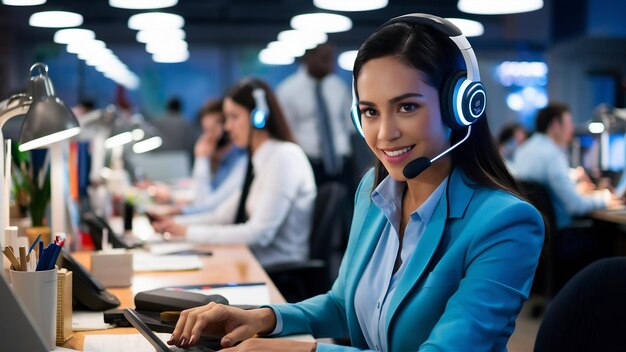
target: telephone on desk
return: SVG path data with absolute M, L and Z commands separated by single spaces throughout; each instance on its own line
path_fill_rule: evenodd
M 102 311 L 114 308 L 120 305 L 120 301 L 116 296 L 109 292 L 101 285 L 99 281 L 95 278 L 65 250 L 62 250 L 58 263 L 60 267 L 65 268 L 73 272 L 72 277 L 72 286 L 73 304 L 75 308 L 86 309 L 96 311 Z

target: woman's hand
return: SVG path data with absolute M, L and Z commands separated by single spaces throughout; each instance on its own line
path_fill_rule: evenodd
M 163 234 L 168 233 L 175 237 L 182 237 L 186 235 L 187 230 L 187 226 L 176 223 L 173 218 L 164 218 L 159 220 L 152 223 L 152 225 L 155 231 Z
M 217 143 L 223 132 L 219 129 L 216 128 L 208 131 L 204 131 L 202 135 L 197 139 L 194 149 L 194 155 L 197 157 L 211 157 L 215 151 L 217 147 Z
M 305 342 L 286 339 L 258 338 L 252 338 L 242 342 L 238 345 L 227 349 L 223 349 L 223 351 L 233 352 L 248 351 L 271 351 L 300 352 L 310 352 L 315 350 L 316 343 L 312 342 Z
M 211 302 L 207 305 L 183 311 L 180 316 L 173 333 L 168 344 L 183 348 L 187 348 L 196 344 L 203 333 L 216 337 L 221 337 L 221 343 L 223 347 L 230 347 L 241 341 L 249 339 L 259 333 L 264 333 L 269 332 L 275 327 L 276 319 L 273 311 L 269 308 L 265 308 L 250 310 L 244 310 Z

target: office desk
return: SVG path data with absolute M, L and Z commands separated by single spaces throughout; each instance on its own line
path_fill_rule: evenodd
M 589 213 L 589 217 L 595 220 L 599 220 L 616 224 L 621 225 L 626 225 L 626 209 L 618 209 L 614 210 L 604 209 L 605 210 L 600 210 Z
M 210 283 L 243 282 L 266 282 L 270 292 L 271 303 L 284 303 L 285 300 L 253 255 L 245 245 L 213 245 L 209 246 L 198 246 L 202 250 L 209 250 L 213 252 L 213 256 L 199 256 L 204 265 L 201 270 L 189 271 L 137 273 L 134 274 L 132 287 L 126 288 L 108 289 L 121 300 L 120 308 L 134 307 L 134 295 L 139 292 L 167 286 L 196 285 Z M 138 332 L 133 328 L 115 328 L 106 330 L 75 332 L 70 340 L 65 343 L 64 347 L 82 350 L 85 335 L 94 334 L 133 334 Z M 87 268 L 90 269 L 90 252 L 77 252 L 73 254 L 76 259 Z

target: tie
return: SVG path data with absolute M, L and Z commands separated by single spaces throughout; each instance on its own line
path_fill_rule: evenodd
M 249 151 L 248 162 L 245 178 L 239 203 L 234 223 L 237 224 L 243 223 L 247 221 L 248 217 L 245 211 L 245 205 L 248 195 L 251 184 L 254 178 L 254 173 L 253 169 L 251 153 Z
M 319 122 L 318 124 L 319 128 L 320 142 L 322 154 L 322 161 L 327 175 L 333 176 L 338 174 L 341 168 L 340 161 L 336 154 L 331 126 L 330 115 L 329 117 L 328 107 L 322 94 L 322 85 L 321 81 L 317 81 L 315 91 L 319 114 Z

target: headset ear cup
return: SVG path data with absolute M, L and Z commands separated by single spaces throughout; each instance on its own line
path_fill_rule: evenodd
M 466 78 L 466 71 L 459 71 L 448 78 L 444 83 L 440 91 L 440 104 L 441 116 L 444 124 L 454 130 L 464 127 L 463 125 L 459 124 L 455 116 L 454 97 L 457 86 Z

